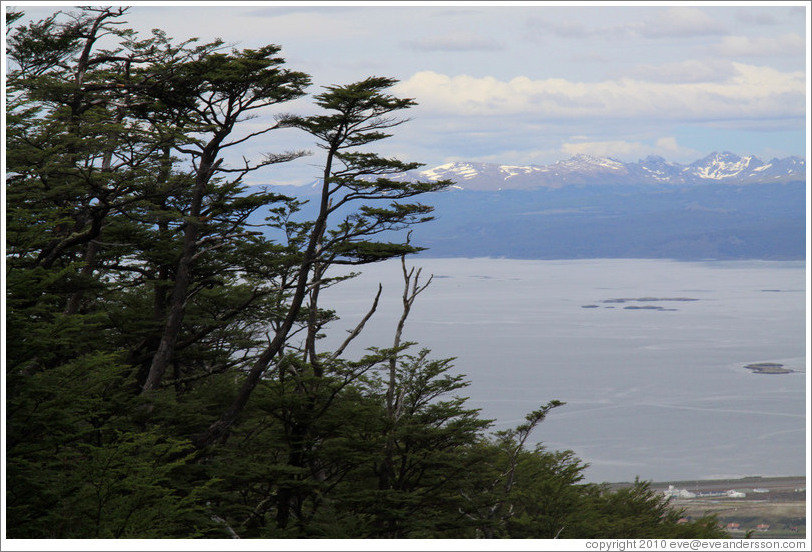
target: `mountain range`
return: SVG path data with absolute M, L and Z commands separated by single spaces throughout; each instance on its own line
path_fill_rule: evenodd
M 635 163 L 625 163 L 606 157 L 595 157 L 581 154 L 549 165 L 529 165 L 523 166 L 468 162 L 454 162 L 428 169 L 413 171 L 399 175 L 398 179 L 417 180 L 433 180 L 450 179 L 456 182 L 457 187 L 469 190 L 559 188 L 568 185 L 615 184 L 632 185 L 693 185 L 713 182 L 723 184 L 773 183 L 805 179 L 806 161 L 798 156 L 764 162 L 754 156 L 741 156 L 728 152 L 716 152 L 687 165 L 669 162 L 659 156 L 650 156 Z
M 420 201 L 434 206 L 435 220 L 413 228 L 413 242 L 427 248 L 422 255 L 434 257 L 500 257 L 522 259 L 639 258 L 665 258 L 683 260 L 805 260 L 806 253 L 807 184 L 805 160 L 796 156 L 765 163 L 753 156 L 740 156 L 728 152 L 714 153 L 685 166 L 650 156 L 636 163 L 624 163 L 611 159 L 580 155 L 547 166 L 523 166 L 462 162 L 396 175 L 398 179 L 432 180 L 449 179 L 456 183 L 444 191 L 421 197 Z M 287 194 L 311 199 L 317 187 L 301 187 Z

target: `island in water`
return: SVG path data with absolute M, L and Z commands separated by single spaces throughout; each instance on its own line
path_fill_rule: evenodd
M 783 364 L 766 362 L 764 363 L 754 363 L 746 365 L 745 368 L 750 369 L 753 373 L 766 374 L 785 374 L 794 372 L 794 370 L 785 368 Z
M 610 305 L 603 308 L 615 308 L 615 304 L 622 304 L 632 302 L 642 302 L 646 303 L 659 302 L 679 302 L 698 301 L 698 299 L 685 297 L 667 297 L 663 298 L 655 297 L 642 297 L 638 298 L 615 298 L 602 300 L 601 303 Z M 678 309 L 672 308 L 668 308 L 658 305 L 652 305 L 631 305 L 622 307 L 627 310 L 644 310 L 667 311 L 675 311 Z M 596 304 L 588 304 L 580 307 L 586 309 L 595 309 L 600 307 Z

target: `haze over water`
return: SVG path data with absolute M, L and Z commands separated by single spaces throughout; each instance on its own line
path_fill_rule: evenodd
M 432 285 L 416 300 L 403 337 L 431 350 L 434 358 L 456 357 L 455 372 L 468 375 L 468 406 L 482 409 L 483 417 L 496 419 L 493 429 L 504 429 L 519 424 L 526 413 L 555 398 L 568 404 L 552 411 L 531 437 L 551 450 L 570 449 L 590 466 L 585 473 L 587 481 L 676 480 L 751 476 L 804 475 L 807 384 L 805 262 L 680 262 L 664 260 L 602 260 L 524 261 L 497 259 L 410 259 L 408 265 L 423 268 L 423 280 L 434 273 Z M 366 266 L 363 275 L 325 291 L 325 302 L 343 318 L 331 325 L 323 347 L 334 345 L 368 311 L 379 281 L 385 285 L 380 307 L 348 354 L 357 355 L 368 346 L 390 347 L 400 310 L 402 278 L 399 261 Z M 783 375 L 755 374 L 743 366 L 758 362 L 777 362 L 797 372 Z M 614 299 L 642 299 L 647 301 L 606 302 Z

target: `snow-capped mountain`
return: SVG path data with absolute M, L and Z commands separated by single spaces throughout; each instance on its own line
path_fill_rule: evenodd
M 734 178 L 741 175 L 752 175 L 754 169 L 761 168 L 766 171 L 769 167 L 756 158 L 751 156 L 740 157 L 734 154 L 727 152 L 722 153 L 714 153 L 693 163 L 684 169 L 686 174 L 701 179 L 724 180 L 722 179 Z
M 635 163 L 624 163 L 610 158 L 579 155 L 548 165 L 533 165 L 523 166 L 468 162 L 456 162 L 403 174 L 400 178 L 412 180 L 433 180 L 450 179 L 456 183 L 456 187 L 471 190 L 557 188 L 569 185 L 617 184 L 628 185 L 678 185 L 708 183 L 743 184 L 805 180 L 805 160 L 798 157 L 774 159 L 766 164 L 754 156 L 741 156 L 728 152 L 711 154 L 688 165 L 672 163 L 659 156 L 650 156 Z
M 687 165 L 670 162 L 660 156 L 650 156 L 635 163 L 624 163 L 611 159 L 579 155 L 553 164 L 521 166 L 465 162 L 451 163 L 399 175 L 399 179 L 422 180 L 451 179 L 460 190 L 425 195 L 419 199 L 434 208 L 434 221 L 412 227 L 414 242 L 427 249 L 427 255 L 438 257 L 501 257 L 535 259 L 623 258 L 804 260 L 806 253 L 806 162 L 801 158 L 774 159 L 766 163 L 753 156 L 742 156 L 717 152 Z M 302 186 L 284 192 L 303 198 L 320 190 Z

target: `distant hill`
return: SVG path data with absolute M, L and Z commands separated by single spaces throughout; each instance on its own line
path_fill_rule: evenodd
M 637 186 L 692 185 L 712 182 L 729 185 L 760 183 L 774 183 L 805 179 L 806 164 L 804 159 L 797 157 L 774 159 L 766 163 L 753 156 L 741 156 L 728 152 L 711 154 L 688 165 L 671 163 L 659 156 L 650 156 L 636 163 L 625 163 L 608 158 L 601 158 L 585 155 L 578 155 L 550 165 L 534 165 L 522 166 L 467 162 L 457 162 L 402 174 L 399 178 L 411 180 L 431 180 L 450 179 L 455 181 L 458 187 L 468 190 L 490 191 L 504 189 L 558 188 L 570 185 L 596 185 L 619 184 Z
M 687 260 L 710 259 L 759 259 L 782 260 L 805 258 L 805 183 L 796 181 L 782 184 L 754 184 L 742 186 L 697 185 L 664 189 L 644 189 L 618 185 L 588 186 L 540 190 L 504 190 L 495 192 L 452 190 L 435 194 L 431 201 L 435 208 L 436 220 L 414 229 L 414 242 L 429 248 L 427 255 L 442 257 L 501 257 L 527 259 L 626 258 L 665 258 Z
M 611 159 L 579 156 L 547 166 L 518 166 L 472 163 L 454 163 L 398 176 L 402 178 L 432 180 L 448 178 L 457 182 L 453 188 L 422 198 L 427 203 L 434 205 L 436 220 L 414 228 L 413 242 L 427 248 L 426 257 L 499 257 L 529 259 L 631 258 L 804 260 L 806 247 L 806 168 L 804 159 L 793 157 L 764 163 L 753 156 L 742 157 L 729 153 L 715 153 L 688 165 L 671 163 L 653 156 L 629 165 Z M 295 195 L 306 196 L 313 193 L 312 188 L 298 188 Z

